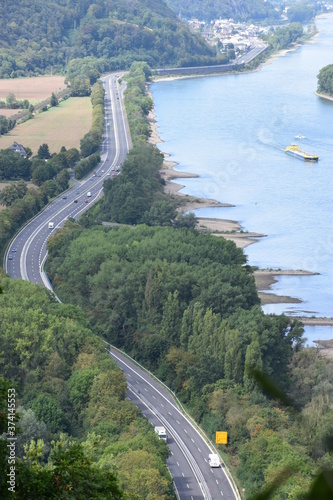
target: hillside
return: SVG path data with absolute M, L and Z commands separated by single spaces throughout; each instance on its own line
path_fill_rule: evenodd
M 252 20 L 257 21 L 267 19 L 276 20 L 280 17 L 280 13 L 275 10 L 271 3 L 261 0 L 248 0 L 245 2 L 241 0 L 166 0 L 167 5 L 177 13 L 186 18 L 196 18 L 209 21 L 214 19 L 223 18 L 232 18 L 239 21 Z
M 137 0 L 130 2 L 122 0 L 109 1 L 105 0 L 40 0 L 3 0 L 0 4 L 0 78 L 13 77 L 51 72 L 55 73 L 64 72 L 66 65 L 72 60 L 79 60 L 81 64 L 92 64 L 100 71 L 105 71 L 129 67 L 134 60 L 146 60 L 151 66 L 176 65 L 196 56 L 199 62 L 200 58 L 214 58 L 214 53 L 201 38 L 191 33 L 164 2 L 159 0 Z

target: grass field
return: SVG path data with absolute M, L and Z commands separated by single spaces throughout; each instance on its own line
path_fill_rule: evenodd
M 20 100 L 26 99 L 30 101 L 34 104 L 51 96 L 52 92 L 58 92 L 67 87 L 64 83 L 64 76 L 44 76 L 42 77 L 21 78 L 15 79 L 0 79 L 0 99 L 5 100 L 9 93 L 14 93 L 15 97 Z
M 92 119 L 92 105 L 89 97 L 72 97 L 62 102 L 56 107 L 52 107 L 48 111 L 41 113 L 37 113 L 34 118 L 22 124 L 18 125 L 9 133 L 0 137 L 0 149 L 4 149 L 8 147 L 15 141 L 26 147 L 30 147 L 34 154 L 37 154 L 38 149 L 41 144 L 47 143 L 51 153 L 58 153 L 63 145 L 67 148 L 75 147 L 79 149 L 80 145 L 80 139 L 90 130 Z
M 17 109 L 8 109 L 0 108 L 0 115 L 2 115 L 8 118 L 8 117 L 12 116 L 16 114 L 21 110 Z

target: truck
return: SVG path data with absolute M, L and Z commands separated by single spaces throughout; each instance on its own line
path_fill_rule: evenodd
M 87 197 L 91 197 L 91 193 L 89 190 L 87 193 Z
M 209 454 L 209 456 L 208 461 L 211 468 L 215 468 L 220 467 L 220 463 L 219 456 L 218 454 Z
M 166 443 L 167 441 L 167 436 L 165 428 L 162 426 L 155 426 L 155 433 L 158 435 L 159 439 L 164 440 Z
M 54 227 L 54 222 L 49 222 L 48 224 L 48 228 L 51 229 L 55 228 Z

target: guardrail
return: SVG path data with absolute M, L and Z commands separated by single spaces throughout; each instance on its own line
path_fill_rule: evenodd
M 220 458 L 228 480 L 237 500 L 242 500 L 240 495 L 236 484 L 230 471 L 223 458 L 213 444 L 209 438 L 201 428 L 196 422 L 188 413 L 183 406 L 174 392 L 163 382 L 151 372 L 130 356 L 126 353 L 103 339 L 101 340 L 112 349 L 116 351 L 124 356 L 145 372 L 161 385 L 172 395 L 182 412 L 184 417 L 185 417 L 192 427 L 194 427 L 214 453 L 218 454 Z

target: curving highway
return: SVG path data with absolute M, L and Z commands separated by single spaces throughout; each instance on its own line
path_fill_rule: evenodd
M 116 168 L 122 164 L 130 147 L 130 138 L 123 106 L 123 93 L 125 86 L 118 83 L 119 75 L 110 75 L 102 79 L 106 93 L 105 98 L 105 120 L 104 139 L 101 145 L 101 162 L 95 171 L 97 175 L 91 175 L 88 179 L 81 182 L 71 179 L 74 186 L 52 202 L 39 214 L 35 218 L 25 225 L 12 241 L 7 250 L 4 260 L 4 266 L 7 273 L 14 279 L 21 279 L 30 281 L 36 284 L 42 284 L 52 291 L 52 287 L 42 269 L 47 256 L 46 243 L 49 237 L 54 234 L 57 229 L 62 227 L 68 218 L 77 218 L 84 212 L 98 199 L 102 196 L 103 182 L 107 179 L 117 175 Z M 49 223 L 53 223 L 53 228 L 49 228 Z M 92 196 L 86 196 L 89 191 Z
M 101 162 L 95 171 L 96 174 L 81 182 L 72 179 L 74 186 L 52 202 L 39 214 L 22 228 L 12 241 L 8 248 L 4 258 L 4 266 L 8 274 L 14 279 L 23 279 L 42 285 L 51 290 L 52 286 L 43 270 L 44 263 L 47 257 L 46 245 L 48 238 L 70 218 L 77 218 L 102 196 L 103 182 L 117 174 L 117 167 L 122 165 L 131 146 L 129 132 L 123 105 L 123 93 L 125 85 L 118 83 L 120 74 L 112 74 L 102 79 L 106 93 L 105 100 L 105 123 L 104 138 L 101 148 Z M 168 460 L 168 466 L 173 478 L 178 497 L 182 500 L 215 500 L 219 499 L 232 500 L 239 497 L 223 467 L 212 469 L 208 463 L 208 455 L 214 452 L 211 445 L 207 444 L 197 429 L 183 414 L 169 392 L 152 377 L 117 350 L 113 349 L 110 353 L 127 377 L 128 385 L 128 395 L 153 425 L 162 425 L 167 429 L 169 446 L 171 454 Z
M 208 463 L 208 455 L 216 452 L 212 445 L 207 443 L 198 429 L 183 413 L 179 408 L 177 403 L 169 391 L 154 378 L 117 349 L 113 347 L 107 350 L 127 377 L 128 389 L 128 396 L 141 410 L 144 416 L 154 425 L 163 425 L 166 429 L 168 437 L 168 444 L 171 454 L 167 462 L 170 471 L 173 477 L 175 486 L 179 496 L 183 500 L 197 500 L 201 499 L 214 500 L 233 500 L 240 497 L 227 473 L 224 465 L 218 468 L 211 468 Z

